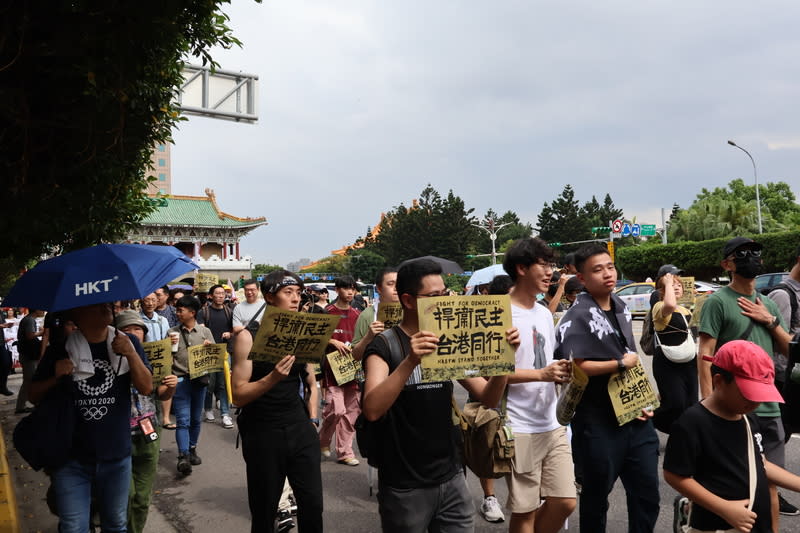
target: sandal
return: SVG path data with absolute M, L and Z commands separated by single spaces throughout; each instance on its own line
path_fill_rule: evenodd
M 172 423 L 165 423 L 161 426 L 165 429 L 168 430 L 176 430 L 176 424 Z

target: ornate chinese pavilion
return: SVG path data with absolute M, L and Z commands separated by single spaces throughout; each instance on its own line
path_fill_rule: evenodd
M 139 228 L 128 236 L 128 242 L 147 244 L 172 245 L 181 250 L 198 264 L 203 272 L 218 274 L 221 281 L 229 279 L 236 280 L 241 275 L 249 277 L 252 265 L 250 256 L 240 256 L 240 240 L 252 230 L 267 224 L 265 217 L 249 218 L 238 217 L 219 210 L 213 190 L 206 188 L 206 197 L 174 195 L 153 199 L 157 204 L 157 208 L 143 220 Z

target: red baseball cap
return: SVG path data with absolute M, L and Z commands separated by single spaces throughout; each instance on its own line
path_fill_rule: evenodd
M 711 361 L 716 366 L 732 373 L 743 396 L 747 399 L 754 402 L 775 402 L 784 403 L 782 396 L 774 384 L 775 373 L 773 361 L 767 353 L 759 346 L 753 342 L 742 340 L 735 340 L 726 343 L 719 349 Z

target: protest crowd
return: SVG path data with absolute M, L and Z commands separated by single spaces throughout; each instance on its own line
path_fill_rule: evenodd
M 615 293 L 619 274 L 606 246 L 593 242 L 562 258 L 540 238 L 519 239 L 505 251 L 502 274 L 460 296 L 446 287 L 441 265 L 431 258 L 411 259 L 377 273 L 374 299 L 361 297 L 356 280 L 344 274 L 335 280 L 335 300 L 324 284 L 305 284 L 297 274 L 282 269 L 239 283 L 244 300 L 236 302 L 234 288 L 216 284 L 195 291 L 160 285 L 136 299 L 94 302 L 57 310 L 30 308 L 23 317 L 0 315 L 5 338 L 0 354 L 0 394 L 11 396 L 6 382 L 16 360 L 24 378 L 14 409 L 21 419 L 13 441 L 26 460 L 49 475 L 48 503 L 64 533 L 144 531 L 162 448 L 176 448 L 175 475 L 188 476 L 203 465 L 203 426 L 212 422 L 239 434 L 253 532 L 283 531 L 324 532 L 321 462 L 328 457 L 346 469 L 367 461 L 377 471 L 380 524 L 385 532 L 470 532 L 477 521 L 508 522 L 509 532 L 556 533 L 571 519 L 584 532 L 606 532 L 610 492 L 619 478 L 626 493 L 628 532 L 654 532 L 660 508 L 659 486 L 663 481 L 680 493 L 673 503 L 673 531 L 731 531 L 778 532 L 781 517 L 800 514 L 781 494 L 800 490 L 800 477 L 785 469 L 785 444 L 800 427 L 800 369 L 796 342 L 800 333 L 800 246 L 786 282 L 765 296 L 755 290 L 754 277 L 761 272 L 761 244 L 741 236 L 727 241 L 718 258 L 730 284 L 685 306 L 681 265 L 665 264 L 652 276 L 656 286 L 640 339 L 634 336 L 631 312 Z M 467 467 L 480 478 L 484 499 L 476 506 L 464 480 Z M 454 402 L 455 381 L 470 394 L 466 406 Z M 49 428 L 48 438 L 28 436 L 34 423 Z M 500 503 L 493 489 L 504 478 L 508 499 Z M 668 436 L 659 472 L 659 432 Z M 640 352 L 652 357 L 652 375 L 641 365 Z

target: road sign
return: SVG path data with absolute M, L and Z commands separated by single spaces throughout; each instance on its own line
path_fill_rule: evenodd
M 628 223 L 624 223 L 622 227 L 622 232 L 621 232 L 623 237 L 631 235 L 631 225 Z
M 656 225 L 654 224 L 642 224 L 641 227 L 641 236 L 655 236 L 656 232 Z
M 640 231 L 641 229 L 639 224 L 633 224 L 631 227 L 631 234 L 633 237 L 637 237 L 640 235 Z
M 623 224 L 622 220 L 618 219 L 614 221 L 612 225 L 612 229 L 614 233 L 620 233 L 622 230 Z

